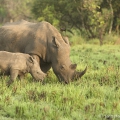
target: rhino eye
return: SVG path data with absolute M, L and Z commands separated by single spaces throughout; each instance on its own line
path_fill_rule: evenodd
M 62 70 L 64 70 L 65 69 L 64 65 L 61 65 L 60 68 Z

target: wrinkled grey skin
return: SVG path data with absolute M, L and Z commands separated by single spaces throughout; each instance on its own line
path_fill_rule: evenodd
M 0 51 L 0 68 L 1 74 L 10 75 L 10 80 L 8 82 L 8 86 L 15 80 L 18 75 L 20 79 L 27 73 L 30 73 L 33 77 L 34 79 L 38 81 L 42 81 L 44 79 L 45 75 L 45 73 L 43 73 L 40 69 L 38 62 L 31 56 L 27 54 L 19 53 L 13 53 L 4 51 Z
M 13 52 L 19 52 L 26 53 L 31 55 L 37 60 L 40 65 L 41 70 L 46 73 L 52 66 L 54 72 L 59 79 L 60 81 L 64 81 L 65 83 L 69 83 L 73 78 L 74 80 L 74 76 L 78 76 L 78 78 L 85 74 L 86 70 L 86 68 L 82 73 L 84 72 L 84 74 L 81 74 L 81 72 L 76 72 L 75 68 L 76 70 L 77 65 L 71 63 L 69 55 L 70 55 L 70 48 L 69 41 L 63 38 L 56 28 L 49 23 L 44 21 L 39 23 L 33 23 L 22 20 L 17 22 L 11 23 L 5 25 L 0 28 L 0 51 L 3 50 Z

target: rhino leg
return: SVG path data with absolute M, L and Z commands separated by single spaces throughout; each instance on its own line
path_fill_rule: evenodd
M 25 74 L 22 74 L 18 75 L 18 78 L 21 80 L 25 78 Z
M 16 78 L 17 78 L 18 74 L 19 71 L 17 70 L 11 69 L 10 72 L 10 79 L 7 83 L 8 88 L 11 84 L 12 83 L 13 83 Z

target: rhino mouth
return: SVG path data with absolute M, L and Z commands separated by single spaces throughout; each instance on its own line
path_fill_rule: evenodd
M 38 82 L 36 81 L 41 82 L 44 80 L 44 76 L 38 77 L 36 77 L 32 76 L 35 81 Z
M 59 76 L 61 75 L 57 75 L 59 82 L 62 82 L 64 80 Z
M 68 84 L 69 82 L 65 80 L 61 77 L 59 76 L 61 75 L 57 75 L 59 82 L 63 83 Z

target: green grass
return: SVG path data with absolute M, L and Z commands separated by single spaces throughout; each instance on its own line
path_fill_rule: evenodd
M 72 63 L 78 63 L 77 70 L 82 71 L 87 65 L 88 69 L 87 72 L 82 78 L 67 85 L 59 83 L 56 77 L 53 73 L 52 70 L 48 73 L 48 77 L 45 79 L 44 83 L 33 82 L 31 76 L 29 75 L 21 81 L 15 81 L 8 89 L 6 86 L 6 81 L 9 79 L 2 77 L 0 81 L 0 120 L 109 120 L 120 120 L 120 46 L 105 45 L 100 47 L 96 45 L 78 45 L 71 48 L 71 56 Z

